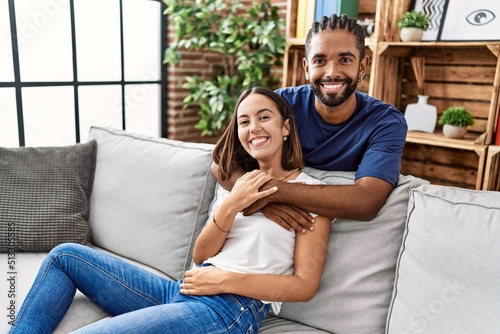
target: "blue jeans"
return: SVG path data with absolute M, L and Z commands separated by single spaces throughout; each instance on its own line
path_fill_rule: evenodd
M 175 282 L 154 274 L 120 259 L 91 248 L 76 244 L 63 244 L 54 248 L 45 259 L 9 333 L 52 333 L 63 318 L 72 302 L 77 288 L 79 290 L 103 309 L 114 316 L 87 326 L 74 332 L 79 334 L 96 333 L 184 333 L 257 333 L 258 329 L 269 310 L 271 304 L 264 304 L 258 300 L 231 294 L 222 294 L 210 296 L 188 296 L 180 293 L 180 281 Z

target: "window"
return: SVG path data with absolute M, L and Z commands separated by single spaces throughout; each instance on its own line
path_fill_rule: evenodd
M 112 127 L 154 136 L 160 136 L 164 105 L 166 80 L 161 62 L 162 54 L 165 47 L 162 36 L 165 25 L 162 2 L 151 0 L 9 0 L 0 2 L 0 146 L 62 146 L 86 141 L 89 129 L 92 125 Z

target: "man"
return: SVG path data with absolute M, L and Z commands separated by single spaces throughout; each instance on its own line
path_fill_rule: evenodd
M 289 183 L 273 180 L 266 183 L 265 188 L 277 186 L 279 190 L 244 210 L 247 215 L 259 210 L 285 228 L 300 230 L 313 229 L 313 220 L 304 210 L 331 217 L 361 220 L 370 220 L 377 214 L 398 181 L 401 157 L 407 131 L 404 116 L 395 107 L 357 91 L 357 85 L 362 79 L 369 63 L 369 57 L 364 55 L 364 30 L 353 20 L 344 15 L 340 17 L 334 14 L 314 23 L 307 35 L 303 65 L 308 85 L 276 90 L 292 108 L 298 129 L 306 166 L 330 171 L 356 171 L 354 185 L 327 185 L 319 186 Z M 223 187 L 230 188 L 230 184 L 224 183 Z

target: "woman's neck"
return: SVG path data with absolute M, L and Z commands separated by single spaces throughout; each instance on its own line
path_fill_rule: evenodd
M 295 179 L 298 176 L 299 172 L 299 168 L 294 169 L 290 170 L 287 170 L 281 167 L 269 168 L 264 167 L 266 166 L 262 166 L 261 165 L 260 170 L 274 177 L 272 178 L 275 178 L 273 179 L 286 181 Z

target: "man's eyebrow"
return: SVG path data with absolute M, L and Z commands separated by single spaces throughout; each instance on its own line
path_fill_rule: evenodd
M 356 58 L 356 55 L 349 51 L 344 52 L 340 53 L 340 56 L 349 56 L 355 58 Z
M 357 58 L 355 54 L 349 51 L 345 51 L 338 54 L 339 56 L 344 57 L 350 57 Z M 326 56 L 325 54 L 319 53 L 317 54 L 313 54 L 312 56 L 313 60 L 315 58 L 325 58 Z
M 327 56 L 324 54 L 319 53 L 318 54 L 314 54 L 313 53 L 312 58 L 323 58 Z

